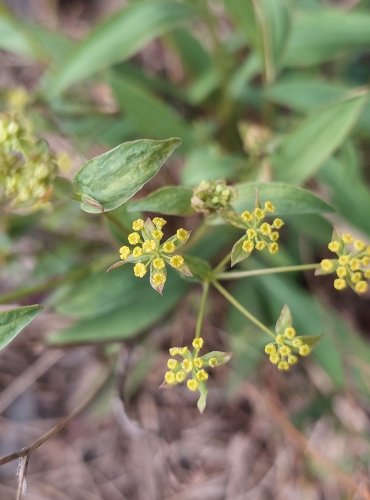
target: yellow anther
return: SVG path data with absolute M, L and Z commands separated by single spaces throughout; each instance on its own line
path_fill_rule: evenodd
M 143 229 L 144 227 L 144 220 L 142 219 L 136 219 L 138 220 L 134 220 L 132 224 L 132 229 L 135 231 L 139 231 Z
M 169 352 L 171 356 L 175 356 L 179 354 L 179 348 L 177 347 L 171 347 L 169 350 Z
M 170 258 L 170 265 L 175 268 L 180 268 L 184 263 L 184 258 L 180 255 L 175 255 Z
M 192 361 L 188 359 L 184 359 L 182 362 L 182 367 L 187 373 L 191 371 L 193 367 L 193 363 Z
M 167 367 L 172 370 L 174 370 L 177 366 L 179 362 L 175 359 L 172 358 L 167 361 Z
M 144 252 L 146 253 L 150 253 L 156 250 L 157 246 L 156 241 L 154 240 L 146 240 L 145 242 L 144 240 L 142 247 Z
M 278 243 L 274 242 L 275 243 L 272 243 L 268 245 L 268 249 L 270 254 L 274 254 L 278 252 L 279 251 L 279 247 Z
M 253 219 L 253 215 L 248 211 L 244 211 L 241 215 L 241 217 L 244 221 L 249 222 L 251 222 Z
M 328 249 L 333 252 L 336 253 L 340 250 L 341 246 L 340 242 L 335 240 L 332 240 L 328 245 Z
M 350 258 L 349 255 L 341 255 L 338 259 L 339 264 L 342 266 L 343 266 L 349 263 Z
M 277 353 L 273 353 L 269 356 L 269 360 L 272 364 L 276 364 L 275 365 L 279 363 L 280 359 L 280 355 Z
M 361 264 L 361 260 L 357 258 L 354 258 L 349 261 L 350 270 L 351 269 L 352 271 L 356 271 L 360 269 Z
M 164 243 L 162 249 L 163 247 L 163 252 L 168 253 L 173 253 L 175 251 L 176 247 L 174 243 L 175 242 L 169 241 Z
M 256 243 L 255 248 L 260 251 L 264 250 L 266 247 L 266 242 L 261 240 Z
M 270 240 L 272 241 L 276 241 L 278 240 L 280 235 L 279 234 L 277 231 L 273 231 L 269 236 Z
M 151 278 L 152 284 L 155 286 L 159 286 L 164 285 L 166 281 L 166 277 L 165 274 L 157 272 L 156 274 L 155 272 Z
M 262 234 L 267 235 L 271 233 L 271 225 L 266 222 L 265 222 L 261 224 L 260 229 Z
M 195 379 L 189 379 L 187 382 L 187 387 L 190 391 L 194 391 L 193 392 L 197 390 L 199 384 L 197 380 Z
M 279 370 L 285 371 L 289 370 L 289 363 L 286 361 L 280 361 L 277 366 Z
M 193 359 L 193 364 L 195 368 L 200 369 L 202 368 L 203 364 L 203 360 L 200 358 L 198 357 Z
M 310 354 L 311 350 L 311 348 L 306 344 L 304 344 L 299 347 L 299 354 L 302 356 L 306 356 Z
M 257 235 L 257 231 L 255 229 L 251 228 L 247 230 L 246 233 L 249 239 L 252 239 L 256 237 Z
M 271 201 L 266 201 L 264 205 L 264 208 L 266 212 L 274 213 L 273 212 L 275 211 L 275 207 L 272 203 Z
M 338 290 L 342 290 L 346 288 L 347 285 L 345 280 L 341 278 L 339 278 L 334 280 L 334 288 Z
M 295 337 L 296 333 L 295 329 L 292 327 L 287 327 L 284 332 L 284 336 L 291 340 Z
M 134 273 L 136 277 L 143 278 L 145 275 L 147 271 L 145 265 L 142 263 L 136 263 L 134 267 Z
M 265 214 L 264 210 L 262 210 L 262 209 L 258 207 L 254 209 L 253 214 L 256 218 L 261 220 L 262 219 L 264 218 Z
M 157 229 L 161 230 L 162 228 L 167 222 L 166 220 L 160 217 L 154 217 L 152 221 L 156 227 Z
M 152 232 L 151 234 L 155 239 L 160 241 L 163 237 L 164 233 L 161 230 L 157 229 L 153 231 Z
M 347 269 L 343 266 L 339 266 L 336 271 L 337 276 L 340 278 L 344 278 L 347 274 Z
M 266 354 L 270 355 L 276 352 L 276 348 L 274 344 L 272 343 L 270 343 L 266 345 L 264 350 Z
M 180 383 L 184 381 L 186 377 L 186 372 L 183 370 L 181 370 L 176 373 L 176 382 Z
M 334 264 L 333 260 L 327 259 L 323 259 L 320 264 L 321 269 L 325 272 L 331 272 L 333 269 L 334 268 Z
M 187 347 L 186 346 L 184 347 L 179 348 L 179 354 L 182 356 L 186 356 L 184 355 L 188 354 L 189 351 Z
M 126 260 L 130 254 L 130 248 L 127 246 L 123 246 L 119 249 L 120 257 L 122 260 Z
M 361 294 L 366 292 L 368 289 L 368 283 L 365 281 L 363 280 L 356 283 L 355 288 L 356 292 Z
M 288 356 L 289 355 L 291 351 L 290 347 L 286 345 L 281 345 L 283 346 L 279 347 L 279 351 L 280 355 L 284 356 Z
M 253 251 L 254 247 L 254 242 L 249 239 L 247 240 L 245 240 L 242 245 L 242 250 L 247 253 L 251 253 Z
M 156 270 L 160 270 L 164 268 L 165 267 L 165 263 L 163 259 L 159 257 L 155 257 L 152 262 L 153 266 Z
M 277 229 L 280 229 L 284 224 L 283 220 L 279 218 L 275 218 L 272 224 L 273 227 Z
M 140 237 L 139 233 L 135 232 L 128 234 L 128 240 L 130 244 L 135 245 L 139 243 L 140 241 Z
M 142 248 L 140 246 L 136 246 L 135 248 L 134 246 L 133 253 L 132 251 L 134 257 L 138 257 L 142 256 L 143 252 Z
M 358 271 L 359 272 L 354 272 L 351 276 L 351 282 L 353 283 L 357 283 L 362 280 L 362 273 Z

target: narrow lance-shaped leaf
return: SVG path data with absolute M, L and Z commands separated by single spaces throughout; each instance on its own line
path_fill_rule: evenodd
M 6 310 L 0 312 L 0 349 L 2 349 L 8 345 L 41 311 L 42 307 L 38 305 L 34 305 L 30 306 L 27 306 Z
M 130 201 L 128 207 L 128 211 L 148 211 L 166 215 L 170 215 L 185 216 L 193 214 L 194 212 L 191 206 L 192 189 L 182 186 L 166 186 L 155 191 L 149 194 L 147 197 L 137 200 Z
M 166 160 L 181 143 L 181 139 L 175 138 L 157 141 L 145 139 L 123 143 L 115 148 L 87 162 L 77 174 L 74 180 L 74 187 L 77 198 L 81 200 L 81 210 L 92 213 L 114 210 L 131 198 L 137 192 L 152 178 L 156 175 Z
M 197 402 L 197 406 L 200 413 L 203 413 L 206 406 L 206 401 L 208 392 L 208 388 L 206 384 L 204 382 L 200 382 L 198 388 L 200 395 L 200 396 Z
M 275 330 L 276 334 L 279 335 L 283 335 L 285 331 L 285 329 L 292 326 L 292 319 L 290 311 L 288 306 L 284 305 L 282 309 L 281 313 L 276 323 Z

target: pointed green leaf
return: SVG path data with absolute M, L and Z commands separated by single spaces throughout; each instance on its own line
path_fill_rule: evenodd
M 226 363 L 231 359 L 232 355 L 233 354 L 229 352 L 215 351 L 211 351 L 200 357 L 206 364 L 207 364 L 211 358 L 215 358 L 217 361 L 216 367 L 220 366 Z
M 169 31 L 180 24 L 192 18 L 195 12 L 192 7 L 183 3 L 166 0 L 159 0 L 155 2 L 150 0 L 146 1 L 135 2 L 114 13 L 111 17 L 98 26 L 80 43 L 75 44 L 64 64 L 60 64 L 55 68 L 50 68 L 45 77 L 45 81 L 49 96 L 54 97 L 75 83 L 89 77 L 95 73 L 116 63 L 127 59 L 153 39 Z
M 299 336 L 299 337 L 303 342 L 311 347 L 313 346 L 321 339 L 322 335 L 323 334 L 318 334 L 320 335 L 307 335 Z
M 145 139 L 124 143 L 109 151 L 88 161 L 77 174 L 74 180 L 74 187 L 76 195 L 81 201 L 81 209 L 87 212 L 94 213 L 113 210 L 124 203 L 143 187 L 160 169 L 167 159 L 180 144 L 182 140 L 175 138 L 157 141 Z
M 231 264 L 232 268 L 233 266 L 249 257 L 250 253 L 244 251 L 242 247 L 244 242 L 247 238 L 246 239 L 246 235 L 243 235 L 234 245 L 232 249 L 231 256 Z
M 287 184 L 279 183 L 268 183 L 255 182 L 251 183 L 245 183 L 236 185 L 238 196 L 237 200 L 233 204 L 239 213 L 246 209 L 253 210 L 255 203 L 256 189 L 258 192 L 259 200 L 262 206 L 267 201 L 272 201 L 276 208 L 274 215 L 292 215 L 316 213 L 324 213 L 334 211 L 333 207 L 310 191 L 302 188 Z
M 200 382 L 198 388 L 198 390 L 200 394 L 200 396 L 197 403 L 198 411 L 199 409 L 200 413 L 203 413 L 206 406 L 206 401 L 208 392 L 208 388 L 205 382 Z
M 306 119 L 299 127 L 284 138 L 275 154 L 271 159 L 277 180 L 300 184 L 316 173 L 321 166 L 338 148 L 350 132 L 355 124 L 367 98 L 367 92 L 359 91 L 351 96 L 325 108 Z
M 292 326 L 292 318 L 289 307 L 286 305 L 284 305 L 275 326 L 275 331 L 277 335 L 283 335 L 285 331 L 285 329 Z
M 191 206 L 192 190 L 189 188 L 181 186 L 166 186 L 153 192 L 146 197 L 138 200 L 133 200 L 128 203 L 128 211 L 144 211 L 154 212 L 165 215 L 169 215 L 186 216 L 194 213 Z
M 207 261 L 197 257 L 186 255 L 186 261 L 193 276 L 197 279 L 201 281 L 206 280 L 210 280 L 213 278 L 212 269 L 210 265 Z
M 2 349 L 8 345 L 41 311 L 42 307 L 38 305 L 34 305 L 30 306 L 26 306 L 13 309 L 0 311 L 0 349 Z

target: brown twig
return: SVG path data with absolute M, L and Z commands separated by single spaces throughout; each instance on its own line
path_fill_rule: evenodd
M 29 446 L 25 447 L 20 450 L 0 458 L 0 466 L 23 457 L 29 457 L 31 453 L 37 449 L 49 439 L 58 433 L 72 420 L 86 407 L 90 404 L 98 393 L 106 383 L 111 373 L 111 369 L 104 369 L 98 380 L 98 381 L 91 391 L 83 398 L 69 414 Z

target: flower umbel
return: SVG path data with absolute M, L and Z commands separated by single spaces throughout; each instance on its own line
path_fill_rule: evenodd
M 190 269 L 186 264 L 182 255 L 174 254 L 180 246 L 184 244 L 189 238 L 190 232 L 182 228 L 178 229 L 176 234 L 167 239 L 163 244 L 162 241 L 164 234 L 161 230 L 167 221 L 161 217 L 156 217 L 152 220 L 148 218 L 145 223 L 143 219 L 136 219 L 132 225 L 133 232 L 128 235 L 128 243 L 134 247 L 123 245 L 119 250 L 121 261 L 110 267 L 109 271 L 126 263 L 134 263 L 134 273 L 136 277 L 141 278 L 145 276 L 149 267 L 150 273 L 150 283 L 153 288 L 160 293 L 162 293 L 167 277 L 167 263 L 183 276 L 192 276 Z
M 169 349 L 170 357 L 167 362 L 168 371 L 164 374 L 164 384 L 170 386 L 179 384 L 186 381 L 187 388 L 192 392 L 199 391 L 200 395 L 198 402 L 198 407 L 202 412 L 206 404 L 207 390 L 206 382 L 209 377 L 208 368 L 214 368 L 228 362 L 232 354 L 219 351 L 212 351 L 199 357 L 199 352 L 204 345 L 204 341 L 202 337 L 193 338 L 192 345 L 193 349 L 191 350 L 187 347 L 173 347 Z
M 194 189 L 191 204 L 194 210 L 201 213 L 208 214 L 215 213 L 229 207 L 231 202 L 236 198 L 236 189 L 228 185 L 222 180 L 217 180 L 215 181 L 203 181 Z
M 333 285 L 336 290 L 343 290 L 350 286 L 357 294 L 364 294 L 368 289 L 368 282 L 370 278 L 370 245 L 366 245 L 364 241 L 358 239 L 354 239 L 351 234 L 344 234 L 335 238 L 327 245 L 330 251 L 336 254 L 337 258 L 331 259 L 323 259 L 320 264 L 320 268 L 316 272 L 317 275 L 330 274 L 335 273 L 337 277 L 334 280 Z

